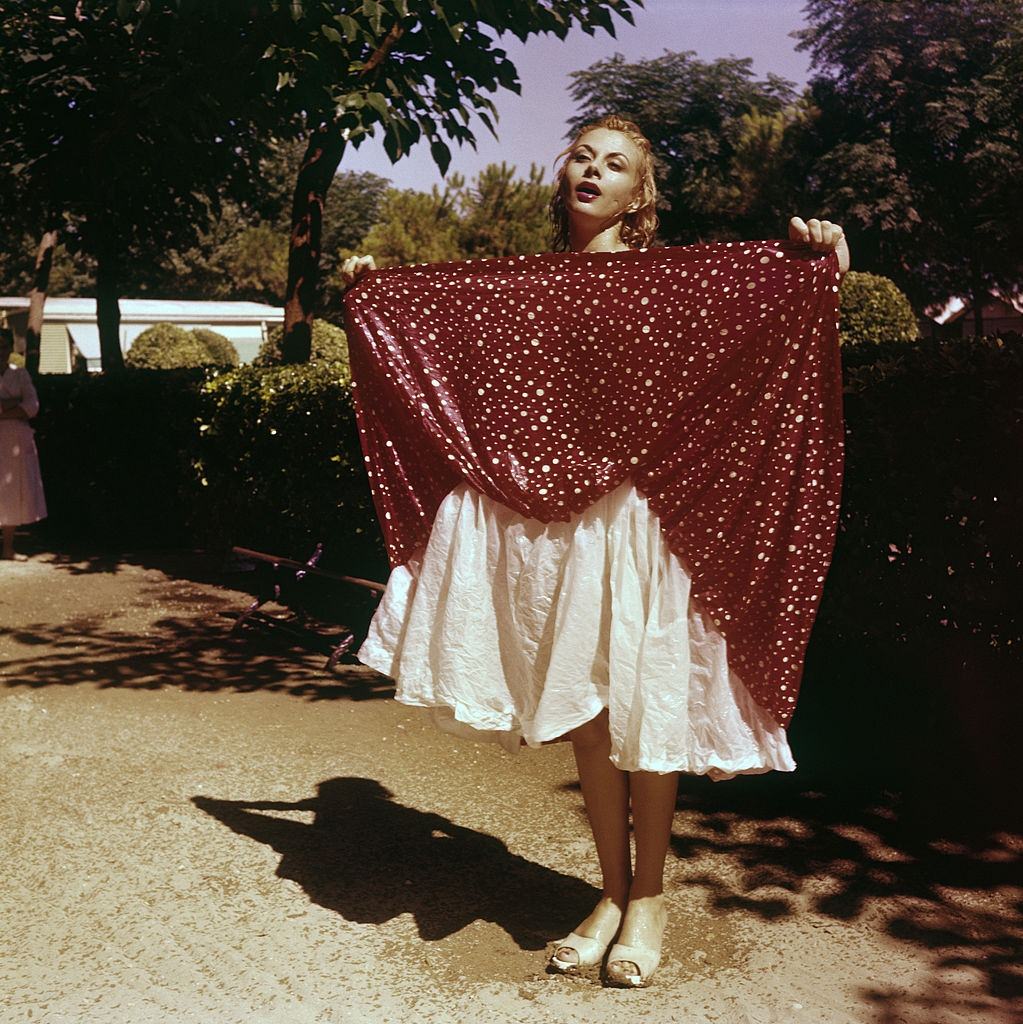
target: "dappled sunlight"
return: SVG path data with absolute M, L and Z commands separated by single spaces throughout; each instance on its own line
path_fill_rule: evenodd
M 1005 831 L 957 835 L 956 809 L 949 806 L 947 820 L 922 821 L 895 793 L 860 794 L 812 788 L 799 778 L 738 780 L 713 787 L 684 779 L 671 849 L 682 861 L 700 865 L 685 877 L 686 884 L 703 890 L 713 908 L 768 923 L 800 919 L 837 937 L 844 929 L 865 927 L 888 936 L 896 945 L 913 946 L 926 955 L 928 967 L 924 982 L 909 995 L 901 986 L 887 984 L 883 974 L 860 994 L 873 1007 L 877 1024 L 934 1024 L 954 1013 L 991 1021 L 1011 1019 L 1012 1011 L 1023 1011 L 1023 837 Z

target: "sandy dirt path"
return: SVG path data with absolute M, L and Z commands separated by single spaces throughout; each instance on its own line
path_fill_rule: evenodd
M 545 944 L 570 930 L 596 900 L 596 868 L 567 745 L 512 755 L 438 733 L 423 714 L 389 700 L 388 680 L 356 664 L 328 677 L 321 657 L 254 634 L 230 636 L 224 613 L 245 606 L 245 595 L 146 559 L 75 562 L 41 555 L 0 569 L 0 832 L 5 876 L 0 895 L 0 1020 L 5 1024 L 236 1024 L 339 1022 L 651 1022 L 655 1024 L 1003 1024 L 1023 1018 L 1021 840 L 1000 834 L 972 843 L 924 837 L 901 825 L 896 801 L 856 801 L 809 789 L 796 778 L 765 777 L 718 784 L 683 780 L 666 884 L 671 912 L 664 963 L 648 991 L 603 990 L 595 973 L 564 979 L 543 973 Z

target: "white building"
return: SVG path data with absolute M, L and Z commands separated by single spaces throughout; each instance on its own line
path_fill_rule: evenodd
M 242 363 L 250 362 L 256 355 L 270 328 L 284 322 L 284 309 L 255 302 L 239 301 L 196 301 L 153 299 L 120 299 L 120 340 L 122 352 L 127 352 L 140 333 L 157 323 L 171 323 L 186 329 L 205 327 L 224 335 L 235 347 Z M 100 348 L 95 299 L 50 297 L 46 300 L 41 341 L 40 373 L 70 373 L 79 352 L 90 371 L 100 371 Z M 16 350 L 23 351 L 28 315 L 29 299 L 21 297 L 0 297 L 0 308 L 14 332 Z
M 925 315 L 920 324 L 921 334 L 925 336 L 956 337 L 973 336 L 975 332 L 972 302 L 956 296 L 944 305 L 935 305 L 924 310 Z M 1004 294 L 990 292 L 981 307 L 983 334 L 994 335 L 1001 331 L 1014 331 L 1023 334 L 1023 300 Z

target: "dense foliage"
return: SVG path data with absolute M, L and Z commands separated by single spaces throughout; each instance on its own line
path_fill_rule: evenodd
M 840 302 L 840 342 L 844 345 L 898 341 L 912 341 L 918 337 L 918 325 L 908 299 L 891 280 L 880 275 L 850 270 L 843 278 L 839 294 Z
M 186 524 L 197 541 L 257 542 L 297 554 L 316 540 L 378 560 L 383 557 L 356 429 L 347 370 L 343 365 L 323 362 L 301 367 L 244 368 L 206 378 L 201 371 L 130 372 L 124 378 L 43 376 L 39 440 L 53 527 L 111 537 L 146 537 L 148 543 L 180 541 Z M 1023 553 L 1017 524 L 1023 516 L 1023 486 L 1007 453 L 1023 446 L 1023 341 L 973 337 L 960 340 L 927 339 L 843 347 L 847 436 L 842 523 L 822 621 L 838 636 L 855 643 L 893 631 L 908 638 L 921 630 L 954 629 L 978 635 L 998 649 L 1023 651 L 1018 595 L 1023 593 Z M 166 528 L 171 515 L 178 531 Z
M 199 506 L 202 520 L 198 528 L 207 541 L 234 542 L 283 554 L 308 555 L 317 542 L 324 541 L 326 564 L 342 565 L 346 574 L 386 577 L 387 563 L 375 517 L 355 421 L 348 372 L 344 364 L 324 363 L 266 368 L 247 367 L 213 378 L 204 386 L 202 415 L 192 450 L 203 493 Z
M 238 355 L 236 349 L 226 337 L 208 329 L 200 328 L 188 330 L 171 323 L 158 323 L 146 329 L 135 339 L 125 358 L 125 365 L 137 369 L 156 369 L 165 370 L 182 368 L 211 367 L 227 368 L 238 365 Z
M 702 241 L 758 237 L 784 237 L 788 218 L 798 212 L 791 182 L 778 174 L 779 152 L 785 127 L 795 116 L 796 93 L 793 83 L 771 73 L 761 82 L 752 77 L 752 58 L 722 58 L 706 63 L 689 52 L 666 52 L 655 58 L 628 63 L 620 53 L 572 74 L 571 92 L 579 112 L 569 124 L 572 132 L 603 115 L 616 112 L 635 121 L 651 141 L 656 164 L 659 193 L 660 240 L 670 245 Z
M 346 334 L 343 329 L 318 318 L 313 324 L 311 361 L 337 364 L 348 374 L 349 359 Z M 252 365 L 259 367 L 277 366 L 282 363 L 280 345 L 284 330 L 279 324 L 271 328 Z
M 191 466 L 196 446 L 203 370 L 128 370 L 119 374 L 43 375 L 36 381 L 42 410 L 34 423 L 49 514 L 42 528 L 58 533 L 61 543 L 71 540 L 92 545 L 115 545 L 122 551 L 138 546 L 166 546 L 191 543 L 191 530 L 202 515 L 197 501 L 201 493 Z
M 815 113 L 794 142 L 799 159 L 792 167 L 808 181 L 816 206 L 846 227 L 855 266 L 890 276 L 917 307 L 963 293 L 983 302 L 989 289 L 1017 290 L 1023 268 L 1017 241 L 1023 229 L 1023 92 L 1023 8 L 1017 0 L 895 0 L 807 0 L 806 27 L 796 32 L 797 49 L 808 51 L 814 73 L 808 88 Z

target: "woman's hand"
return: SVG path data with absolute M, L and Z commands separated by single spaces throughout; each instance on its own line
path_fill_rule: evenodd
M 341 268 L 341 274 L 342 280 L 346 287 L 351 285 L 363 274 L 369 270 L 377 269 L 372 255 L 357 257 L 350 257 L 343 262 Z
M 806 222 L 794 215 L 789 222 L 789 240 L 810 242 L 815 251 L 836 251 L 839 263 L 839 273 L 844 276 L 850 265 L 850 253 L 842 227 L 829 221 L 812 218 Z

